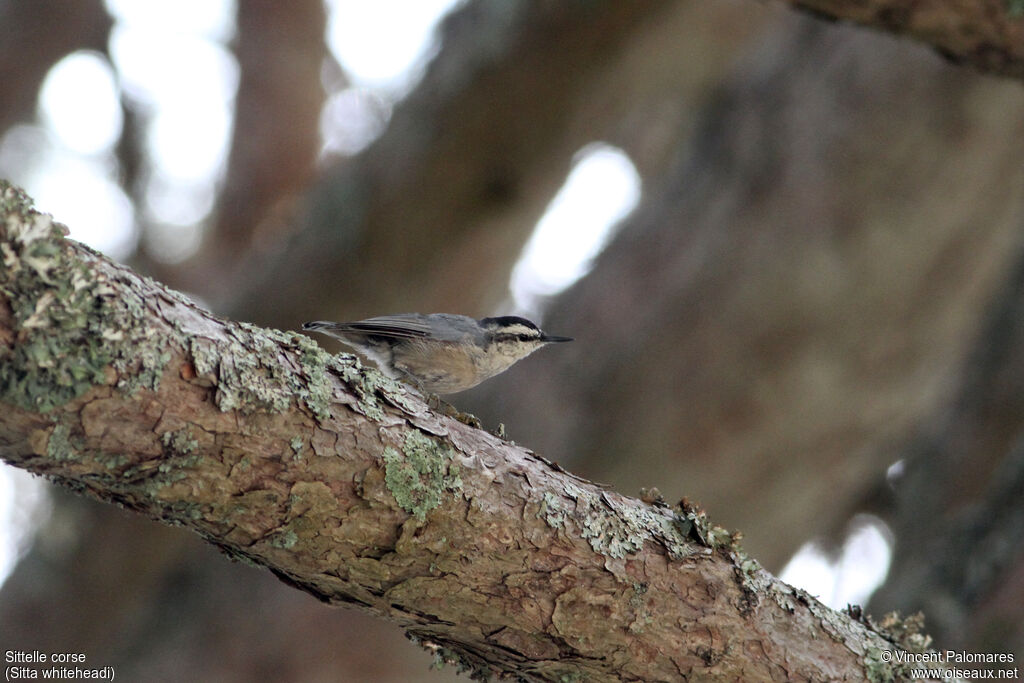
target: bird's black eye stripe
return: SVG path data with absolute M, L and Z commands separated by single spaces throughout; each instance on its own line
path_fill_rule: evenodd
M 537 339 L 536 335 L 524 334 L 510 334 L 506 333 L 504 334 L 500 334 L 494 335 L 493 339 L 496 341 L 510 341 L 514 340 L 522 342 L 536 341 Z

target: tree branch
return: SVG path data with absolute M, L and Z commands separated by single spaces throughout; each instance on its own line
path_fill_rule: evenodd
M 1024 80 L 1024 4 L 1019 0 L 982 0 L 974 2 L 951 2 L 947 0 L 928 0 L 913 2 L 902 0 L 868 0 L 857 2 L 842 0 L 785 0 L 790 4 L 825 18 L 849 21 L 896 34 L 905 34 L 931 46 L 951 61 L 969 64 L 980 70 Z
M 601 489 L 520 447 L 432 412 L 418 397 L 347 355 L 329 356 L 304 336 L 219 320 L 179 295 L 62 236 L 62 228 L 32 209 L 26 196 L 0 182 L 0 456 L 11 464 L 52 478 L 67 487 L 193 530 L 234 558 L 267 567 L 283 580 L 331 604 L 353 604 L 397 622 L 438 656 L 483 673 L 513 674 L 528 680 L 679 680 L 835 680 L 894 675 L 879 657 L 896 646 L 863 622 L 829 610 L 805 593 L 781 583 L 744 555 L 729 536 L 688 505 L 677 511 Z M 918 650 L 926 639 L 917 635 L 903 642 Z

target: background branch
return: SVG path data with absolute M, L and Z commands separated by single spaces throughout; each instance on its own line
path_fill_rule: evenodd
M 914 2 L 902 0 L 871 0 L 853 3 L 842 0 L 786 0 L 794 6 L 809 11 L 821 17 L 853 22 L 888 33 L 908 35 L 932 47 L 951 61 L 970 65 L 980 70 L 1020 79 L 1024 78 L 1024 5 L 1018 0 L 980 0 L 973 2 L 951 2 L 947 0 L 929 0 Z

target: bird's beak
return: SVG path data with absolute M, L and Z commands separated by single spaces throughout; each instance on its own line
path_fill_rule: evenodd
M 541 336 L 540 341 L 546 343 L 563 342 L 567 342 L 574 341 L 573 338 L 557 336 L 547 335 L 545 334 Z

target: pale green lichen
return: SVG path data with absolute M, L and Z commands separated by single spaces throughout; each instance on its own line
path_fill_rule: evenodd
M 93 457 L 93 459 L 107 469 L 112 470 L 120 471 L 131 461 L 129 457 L 122 453 L 108 453 L 104 451 L 97 451 Z
M 303 389 L 302 398 L 318 416 L 322 413 L 325 418 L 329 411 L 329 406 L 333 399 L 334 388 L 329 376 L 334 375 L 341 378 L 355 394 L 356 401 L 355 410 L 369 419 L 379 422 L 383 420 L 385 414 L 381 398 L 385 396 L 389 403 L 413 412 L 415 408 L 406 398 L 407 392 L 401 383 L 388 377 L 373 367 L 364 366 L 356 355 L 347 353 L 329 354 L 307 337 L 296 335 L 300 341 L 301 365 L 307 380 L 307 388 Z
M 178 454 L 185 454 L 190 453 L 198 447 L 198 442 L 193 436 L 188 426 L 178 430 L 165 432 L 161 436 L 161 440 L 164 446 L 169 449 Z
M 260 412 L 280 413 L 288 409 L 296 392 L 301 384 L 297 376 L 286 363 L 276 337 L 286 337 L 285 333 L 260 329 L 245 322 L 224 327 L 229 336 L 227 352 L 221 352 L 218 363 L 218 378 L 215 402 L 222 411 L 240 410 L 245 413 Z
M 60 423 L 56 425 L 51 433 L 47 442 L 47 456 L 51 459 L 60 461 L 74 458 L 75 451 L 70 440 L 70 429 L 67 424 Z
M 215 345 L 211 340 L 197 336 L 193 336 L 188 340 L 189 351 L 196 374 L 201 377 L 214 375 L 218 364 L 218 356 Z
M 228 323 L 225 327 L 227 337 L 216 340 L 196 336 L 189 340 L 189 350 L 197 376 L 216 386 L 214 402 L 223 412 L 240 409 L 246 412 L 281 412 L 289 408 L 296 399 L 305 405 L 319 421 L 329 419 L 334 390 L 331 374 L 337 375 L 347 382 L 357 396 L 356 409 L 369 418 L 378 421 L 383 419 L 384 411 L 377 397 L 378 391 L 398 391 L 394 383 L 373 370 L 363 368 L 357 359 L 349 354 L 330 355 L 321 349 L 309 338 L 295 333 L 260 328 L 247 323 Z M 295 356 L 287 356 L 282 352 L 288 349 L 300 351 L 295 364 Z
M 291 439 L 289 443 L 289 446 L 293 452 L 296 458 L 300 458 L 304 447 L 304 440 L 300 437 L 296 436 Z
M 686 536 L 712 549 L 734 549 L 736 537 L 727 530 L 719 526 L 713 525 L 705 512 L 687 504 L 683 504 L 682 509 L 676 513 L 676 524 Z
M 654 621 L 653 617 L 649 614 L 644 596 L 648 591 L 648 585 L 640 582 L 631 581 L 632 594 L 629 599 L 629 605 L 634 611 L 635 615 L 628 628 L 633 633 L 643 633 Z
M 323 364 L 306 348 L 311 342 L 300 334 L 261 329 L 248 323 L 228 326 L 231 339 L 225 353 L 221 353 L 218 363 L 217 405 L 224 411 L 242 408 L 246 412 L 261 410 L 272 412 L 282 412 L 288 408 L 295 397 L 303 401 L 320 421 L 328 417 L 329 411 L 325 398 L 327 381 L 319 376 Z M 282 347 L 293 346 L 303 349 L 303 369 L 307 377 L 305 381 L 283 357 Z
M 406 390 L 374 369 L 365 368 L 351 354 L 328 355 L 306 336 L 226 322 L 211 338 L 195 333 L 179 321 L 169 321 L 170 328 L 152 322 L 161 304 L 150 299 L 155 283 L 126 271 L 100 267 L 103 257 L 64 238 L 65 229 L 48 216 L 34 211 L 27 195 L 0 180 L 0 295 L 11 307 L 15 343 L 0 345 L 0 401 L 44 413 L 84 394 L 91 387 L 116 381 L 117 387 L 131 396 L 142 389 L 157 390 L 177 346 L 184 346 L 191 357 L 197 382 L 214 388 L 213 399 L 221 411 L 282 412 L 297 404 L 304 405 L 321 422 L 329 418 L 337 376 L 347 382 L 355 395 L 354 409 L 376 422 L 384 419 L 382 397 L 404 408 Z M 173 306 L 194 304 L 175 292 L 160 289 L 159 300 Z
M 875 624 L 875 629 L 907 651 L 917 653 L 929 652 L 933 639 L 924 630 L 924 614 L 920 612 L 902 618 L 898 612 L 894 611 L 885 614 L 880 623 Z
M 897 679 L 897 670 L 890 661 L 886 661 L 887 656 L 883 655 L 885 651 L 881 648 L 875 647 L 870 647 L 862 661 L 865 668 L 865 675 L 868 681 L 872 683 L 894 683 Z
M 165 450 L 165 454 L 156 469 L 161 476 L 154 479 L 156 483 L 165 485 L 186 479 L 190 475 L 185 470 L 199 465 L 202 460 L 202 455 L 194 452 L 200 446 L 187 425 L 179 430 L 168 431 L 161 434 L 160 438 Z
M 580 521 L 581 527 L 580 532 L 583 538 L 587 540 L 596 553 L 616 558 L 622 558 L 641 549 L 646 538 L 645 534 L 625 523 L 623 519 L 614 516 L 598 509 L 594 508 L 584 515 Z
M 203 515 L 202 510 L 199 504 L 193 502 L 176 500 L 168 502 L 164 505 L 164 513 L 161 517 L 162 520 L 175 525 L 183 525 L 187 522 L 194 522 L 203 519 Z
M 384 416 L 383 408 L 377 398 L 379 392 L 387 392 L 396 396 L 401 394 L 401 389 L 395 381 L 373 368 L 368 368 L 362 365 L 358 358 L 350 354 L 340 354 L 332 357 L 333 367 L 347 384 L 355 390 L 358 399 L 357 406 L 360 412 L 370 419 L 376 421 L 381 421 Z
M 384 417 L 384 411 L 380 397 L 384 397 L 392 404 L 409 412 L 416 412 L 417 407 L 409 398 L 408 388 L 400 382 L 389 377 L 373 367 L 363 365 L 356 355 L 345 353 L 340 353 L 332 356 L 316 347 L 317 352 L 327 357 L 327 367 L 344 381 L 355 393 L 357 401 L 355 409 L 371 420 L 382 421 Z M 326 393 L 330 396 L 330 387 Z
M 169 456 L 160 461 L 157 470 L 160 474 L 169 475 L 163 478 L 163 483 L 171 483 L 185 479 L 189 475 L 182 469 L 195 467 L 203 461 L 201 455 L 190 455 L 188 456 Z
M 64 239 L 64 230 L 48 216 L 33 211 L 25 194 L 5 184 L 0 184 L 0 250 L 4 266 L 0 271 L 0 289 L 11 304 L 17 343 L 0 351 L 0 400 L 45 413 L 79 396 L 96 384 L 108 382 L 107 367 L 117 371 L 117 386 L 130 395 L 143 388 L 155 390 L 172 356 L 170 346 L 175 336 L 151 324 L 152 312 L 143 292 L 145 280 L 125 271 L 119 275 L 116 289 L 94 262 L 103 258 Z M 191 337 L 187 343 L 198 376 L 211 376 L 216 386 L 215 401 L 222 410 L 282 412 L 297 397 L 305 402 L 320 420 L 327 418 L 331 388 L 323 369 L 335 362 L 304 336 L 270 331 L 243 324 L 227 324 L 227 342 Z M 305 382 L 282 354 L 282 345 L 303 350 L 303 367 L 311 381 Z M 190 305 L 187 300 L 171 292 L 162 293 L 170 302 Z
M 563 498 L 549 491 L 545 491 L 543 495 L 539 514 L 551 528 L 563 529 L 568 515 L 568 511 Z
M 117 386 L 131 396 L 141 389 L 157 390 L 164 371 L 171 358 L 171 354 L 167 349 L 162 347 L 158 341 L 154 339 L 151 343 L 144 344 L 140 349 L 137 360 L 138 364 L 134 372 L 124 372 L 129 369 L 126 363 L 115 361 L 114 367 L 120 371 L 121 376 Z
M 48 216 L 34 211 L 25 193 L 0 180 L 0 254 L 4 263 L 0 271 L 0 289 L 12 309 L 16 344 L 0 347 L 0 400 L 43 413 L 76 398 L 95 385 L 105 382 L 107 366 L 124 374 L 122 388 L 131 392 L 143 386 L 155 387 L 169 358 L 165 348 L 166 341 L 142 324 L 142 301 L 127 288 L 116 291 L 90 267 L 89 258 L 101 258 L 83 247 L 75 249 L 64 239 L 65 229 Z
M 130 352 L 118 351 L 112 363 L 119 376 L 118 387 L 130 396 L 142 389 L 157 390 L 165 369 L 171 358 L 169 336 L 162 331 L 143 323 L 148 313 L 145 301 L 139 291 L 131 287 L 119 287 L 114 305 L 105 312 L 110 316 L 107 324 L 111 331 L 104 333 L 107 340 L 125 342 Z
M 274 547 L 282 549 L 291 549 L 298 541 L 298 536 L 294 531 L 287 529 L 275 535 L 269 540 L 269 544 Z
M 425 519 L 427 513 L 440 505 L 444 494 L 461 490 L 462 483 L 458 468 L 453 459 L 454 453 L 450 446 L 414 430 L 407 435 L 401 453 L 390 446 L 384 450 L 383 456 L 385 467 L 385 484 L 400 506 L 420 520 Z
M 189 340 L 189 348 L 196 373 L 199 377 L 211 376 L 215 385 L 214 402 L 222 412 L 237 410 L 247 413 L 264 412 L 279 413 L 288 409 L 302 383 L 283 356 L 279 341 L 293 341 L 285 333 L 261 329 L 245 323 L 224 325 L 226 337 L 216 341 L 196 336 Z
M 623 558 L 640 550 L 647 540 L 656 540 L 666 548 L 673 559 L 680 559 L 693 554 L 695 550 L 674 518 L 654 507 L 619 503 L 611 496 L 596 493 L 567 482 L 563 488 L 565 497 L 546 491 L 537 515 L 553 528 L 563 529 L 569 519 L 573 520 L 579 529 L 580 535 L 587 540 L 593 550 L 608 557 Z
M 322 421 L 328 418 L 330 414 L 330 405 L 333 394 L 333 389 L 327 370 L 330 362 L 328 354 L 317 347 L 315 342 L 301 335 L 296 335 L 296 341 L 301 352 L 300 361 L 303 373 L 307 377 L 304 385 L 302 399 L 317 418 Z
M 0 269 L 0 286 L 12 310 L 17 343 L 10 347 L 0 347 L 0 394 L 5 400 L 24 408 L 46 412 L 80 395 L 104 378 L 104 370 L 113 359 L 101 334 L 94 328 L 104 306 L 103 299 L 95 295 L 84 266 L 71 262 L 63 244 L 63 229 L 48 216 L 31 211 L 27 197 L 9 186 L 0 185 L 0 208 L 4 213 L 4 233 L 1 238 L 5 268 Z
M 931 669 L 937 678 L 942 678 L 942 660 L 938 653 L 931 648 L 932 639 L 924 630 L 924 616 L 921 612 L 902 618 L 898 612 L 891 612 L 884 615 L 880 621 L 876 623 L 869 615 L 864 621 L 869 627 L 892 645 L 891 647 L 869 647 L 863 661 L 868 679 L 874 683 L 887 683 L 891 681 L 908 679 L 912 669 Z M 894 648 L 899 648 L 920 657 L 906 658 L 899 662 L 891 655 Z

